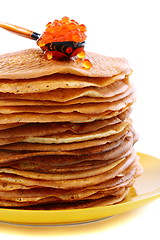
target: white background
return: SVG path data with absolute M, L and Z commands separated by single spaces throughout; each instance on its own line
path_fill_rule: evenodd
M 160 3 L 158 0 L 147 1 L 141 0 L 97 0 L 93 1 L 81 0 L 31 0 L 26 1 L 20 0 L 6 0 L 0 2 L 0 21 L 6 22 L 21 26 L 40 33 L 45 29 L 45 24 L 51 21 L 67 16 L 74 19 L 80 23 L 84 23 L 87 27 L 88 31 L 87 33 L 86 50 L 103 54 L 108 56 L 123 57 L 128 59 L 133 70 L 133 73 L 131 78 L 136 88 L 137 95 L 137 99 L 132 116 L 134 122 L 134 126 L 139 135 L 140 139 L 136 145 L 136 150 L 158 157 L 160 157 L 159 134 L 160 136 L 160 106 L 160 77 L 159 75 L 160 69 Z M 38 234 L 37 227 L 28 234 L 24 227 L 11 226 L 7 228 L 5 224 L 0 224 L 0 237 L 5 237 L 16 239 L 59 239 L 87 239 L 90 237 L 96 239 L 100 236 L 102 240 L 107 237 L 111 239 L 138 239 L 143 236 L 143 240 L 151 238 L 151 233 L 154 239 L 159 239 L 158 232 L 158 226 L 160 211 L 160 201 L 158 200 L 145 207 L 117 217 L 116 219 L 110 219 L 90 225 L 77 226 L 65 228 L 45 228 L 38 229 L 45 234 Z M 0 54 L 29 48 L 36 47 L 35 41 L 19 37 L 4 30 L 0 29 Z

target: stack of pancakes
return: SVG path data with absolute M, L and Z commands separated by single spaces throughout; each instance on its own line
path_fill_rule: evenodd
M 43 54 L 40 49 L 31 49 L 0 56 L 0 183 L 0 207 L 35 209 L 59 209 L 80 208 L 109 205 L 119 202 L 125 198 L 134 182 L 135 178 L 142 174 L 142 170 L 133 146 L 137 139 L 130 117 L 131 107 L 135 99 L 134 89 L 129 80 L 131 70 L 127 61 L 122 58 L 113 58 L 87 52 L 87 57 L 93 64 L 92 68 L 88 69 L 83 68 L 81 60 L 57 61 L 48 61 L 44 59 Z

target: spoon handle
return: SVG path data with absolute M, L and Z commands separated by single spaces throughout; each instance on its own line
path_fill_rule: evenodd
M 23 37 L 28 38 L 34 40 L 38 40 L 38 39 L 40 36 L 41 35 L 37 33 L 27 29 L 14 25 L 6 23 L 0 22 L 0 27 L 11 32 Z

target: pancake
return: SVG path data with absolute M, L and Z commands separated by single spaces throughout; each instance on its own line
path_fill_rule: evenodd
M 96 120 L 100 120 L 109 119 L 118 115 L 122 113 L 128 109 L 132 104 L 133 103 L 129 103 L 129 104 L 125 106 L 126 107 L 116 111 L 106 111 L 100 114 L 84 114 L 76 112 L 67 113 L 63 113 L 59 112 L 47 114 L 43 113 L 20 113 L 4 114 L 0 114 L 0 124 L 20 123 L 23 122 L 28 123 L 33 122 L 31 123 L 37 122 L 41 123 L 46 122 L 66 122 L 66 118 L 69 122 L 75 123 L 79 123 L 83 122 L 83 123 L 87 122 L 91 122 Z
M 26 124 L 22 123 L 12 124 L 2 124 L 2 130 L 0 130 L 0 136 L 2 141 L 2 138 L 8 138 L 34 136 L 42 136 L 61 133 L 68 131 L 71 131 L 78 134 L 90 132 L 95 131 L 103 127 L 111 125 L 125 121 L 127 120 L 132 109 L 127 109 L 126 111 L 119 115 L 115 117 L 109 119 L 93 121 L 92 124 L 88 123 L 71 123 L 67 122 L 61 123 L 56 122 L 46 123 L 28 123 Z
M 102 160 L 100 161 L 106 160 L 110 160 L 116 158 L 121 157 L 133 151 L 132 147 L 134 142 L 133 141 L 132 137 L 128 138 L 125 138 L 124 140 L 119 146 L 108 151 L 103 150 L 103 152 L 95 153 L 91 154 L 80 154 L 78 155 L 76 150 L 70 151 L 59 151 L 54 154 L 53 155 L 53 152 L 46 151 L 48 152 L 32 151 L 16 151 L 0 150 L 1 156 L 0 163 L 1 167 L 7 164 L 18 161 L 26 160 L 29 158 L 33 158 L 34 162 L 38 156 L 38 160 L 41 156 L 43 160 L 49 161 L 56 162 L 57 165 L 65 165 L 69 163 L 71 164 L 79 162 L 85 161 Z M 86 152 L 88 153 L 87 150 L 86 148 Z M 83 151 L 85 153 L 84 148 Z
M 56 202 L 69 201 L 75 201 L 83 199 L 96 199 L 104 197 L 108 195 L 120 195 L 121 193 L 122 188 L 123 187 L 128 184 L 129 181 L 126 181 L 121 188 L 118 185 L 118 188 L 112 189 L 99 190 L 95 189 L 91 190 L 87 189 L 74 191 L 60 191 L 55 189 L 49 188 L 40 188 L 16 190 L 6 192 L 1 191 L 1 199 L 5 200 L 9 200 L 17 202 L 34 202 L 41 201 L 41 199 L 44 203 L 50 201 L 52 197 L 52 202 Z
M 15 162 L 4 165 L 2 166 L 6 166 L 8 165 L 15 169 L 22 170 L 41 172 L 49 172 L 51 173 L 56 171 L 57 172 L 65 172 L 67 168 L 69 172 L 70 169 L 72 165 L 72 170 L 77 171 L 81 169 L 85 170 L 90 169 L 97 167 L 104 166 L 116 161 L 120 156 L 117 155 L 117 158 L 105 159 L 101 160 L 91 159 L 85 159 L 85 155 L 81 155 L 81 159 L 80 156 L 74 161 L 74 160 L 73 156 L 66 156 L 66 162 L 62 164 L 61 165 L 61 161 L 58 161 L 60 157 L 51 156 L 35 157 L 31 158 L 23 159 L 14 163 Z M 103 147 L 102 151 L 110 151 L 110 155 L 111 153 L 111 149 L 114 153 L 115 151 L 115 146 L 110 148 L 105 149 L 107 145 L 103 145 Z M 127 156 L 132 152 L 131 149 L 126 150 L 121 156 L 121 157 L 125 157 Z M 96 153 L 92 149 L 92 154 Z M 91 150 L 86 149 L 90 152 L 91 152 Z M 120 145 L 116 146 L 120 148 Z M 80 150 L 78 150 L 79 154 Z M 63 158 L 64 157 L 60 158 L 63 159 Z
M 115 177 L 130 166 L 134 161 L 135 159 L 135 152 L 124 159 L 123 158 L 116 161 L 117 162 L 111 163 L 108 167 L 108 165 L 104 168 L 97 169 L 97 171 L 95 170 L 90 171 L 91 173 L 88 172 L 88 175 L 85 175 L 85 172 L 77 173 L 77 174 L 70 172 L 69 173 L 64 175 L 62 172 L 62 174 L 58 173 L 52 174 L 46 173 L 48 174 L 25 171 L 22 171 L 14 169 L 8 168 L 1 168 L 0 171 L 1 181 L 5 182 L 7 180 L 8 182 L 25 185 L 25 186 L 29 186 L 50 187 L 60 189 L 69 189 L 86 187 L 101 183 L 114 177 Z
M 113 135 L 122 131 L 130 122 L 121 122 L 123 123 L 118 123 L 114 125 L 108 126 L 105 127 L 90 133 L 76 134 L 69 131 L 62 133 L 40 137 L 29 137 L 25 139 L 26 142 L 51 144 L 54 143 L 65 143 L 76 142 L 80 142 L 95 139 L 105 137 L 109 137 L 107 136 Z
M 102 200 L 102 198 L 106 198 L 110 196 L 123 196 L 123 194 L 131 185 L 132 187 L 134 177 L 137 173 L 139 166 L 132 164 L 128 169 L 127 167 L 126 172 L 122 172 L 126 175 L 125 180 L 122 181 L 123 176 L 118 179 L 118 177 L 113 178 L 113 180 L 105 181 L 105 185 L 109 187 L 102 190 L 96 187 L 102 185 L 96 185 L 92 188 L 76 189 L 71 189 L 66 191 L 65 189 L 43 188 L 37 188 L 25 189 L 25 188 L 18 190 L 5 191 L 1 191 L 1 198 L 0 202 L 5 205 L 19 207 L 28 206 L 33 205 L 33 210 L 36 205 L 40 207 L 42 203 L 47 203 L 46 207 L 49 206 L 48 203 L 52 203 L 52 209 L 59 203 L 63 206 L 72 203 L 77 205 L 85 202 L 85 200 L 93 200 L 92 205 L 96 199 Z M 127 174 L 127 171 L 131 173 Z M 101 184 L 104 185 L 104 183 Z
M 119 74 L 131 74 L 131 69 L 126 59 L 122 58 L 118 58 L 106 57 L 98 54 L 87 52 L 85 57 L 91 60 L 93 67 L 89 70 L 82 67 L 81 61 L 70 60 L 68 61 L 55 61 L 57 60 L 50 61 L 46 60 L 41 50 L 39 49 L 29 49 L 21 51 L 5 54 L 0 56 L 0 79 L 26 79 L 39 77 L 53 74 L 57 73 L 66 74 L 70 73 L 75 75 L 82 76 L 92 77 L 92 81 L 96 77 L 112 77 Z
M 134 138 L 134 133 L 126 129 L 121 132 L 112 136 L 110 136 L 102 138 L 89 141 L 84 141 L 75 143 L 57 144 L 46 144 L 42 144 L 18 143 L 14 144 L 14 143 L 1 146 L 0 145 L 1 153 L 1 160 L 6 157 L 11 155 L 8 150 L 14 155 L 10 158 L 16 157 L 19 155 L 23 154 L 23 155 L 28 157 L 29 152 L 35 153 L 35 155 L 38 155 L 38 151 L 40 155 L 42 155 L 43 152 L 45 156 L 47 152 L 57 155 L 83 155 L 83 156 L 88 153 L 89 154 L 87 155 L 100 153 L 116 148 L 125 141 L 127 143 L 131 142 L 132 145 L 134 143 L 138 140 Z M 28 149 L 28 154 L 27 152 Z M 40 153 L 42 150 L 41 154 Z
M 141 172 L 141 170 L 138 165 L 139 164 L 133 164 L 123 172 L 114 178 L 110 180 L 108 180 L 104 182 L 91 187 L 85 188 L 85 190 L 88 189 L 93 189 L 102 190 L 107 188 L 108 189 L 113 189 L 118 187 L 119 186 L 124 186 L 124 182 L 125 183 L 131 179 L 134 177 L 132 176 L 139 176 L 139 169 Z M 17 189 L 28 189 L 35 188 L 35 186 L 31 187 L 27 187 L 22 185 L 5 183 L 1 182 L 0 183 L 0 191 L 11 191 Z M 73 191 L 77 193 L 78 193 L 79 190 L 78 189 L 76 190 L 72 190 L 73 193 Z M 77 165 L 81 167 L 84 167 L 84 163 L 83 162 L 83 166 L 81 165 Z M 97 164 L 95 164 L 95 167 L 99 167 L 99 165 Z M 79 171 L 85 168 L 79 168 L 80 169 L 76 171 Z M 63 190 L 59 191 L 60 192 L 65 191 Z M 62 168 L 66 169 L 65 166 Z M 74 171 L 76 168 L 75 166 Z M 62 172 L 64 172 L 63 170 Z
M 134 149 L 134 145 L 138 138 L 133 128 L 130 117 L 131 107 L 135 100 L 134 88 L 129 78 L 132 71 L 127 61 L 123 58 L 113 58 L 87 52 L 86 56 L 92 63 L 91 69 L 85 69 L 82 64 L 82 60 L 71 59 L 67 61 L 45 60 L 42 51 L 38 49 L 30 49 L 0 56 L 0 177 L 0 207 L 24 209 L 71 209 L 102 206 L 118 203 L 126 197 L 136 178 L 141 175 L 143 171 L 139 163 L 138 158 Z
M 46 92 L 46 98 L 50 97 L 50 95 L 52 99 L 51 100 L 34 100 L 22 99 L 18 99 L 18 98 L 13 96 L 13 98 L 11 99 L 6 99 L 0 100 L 0 106 L 61 106 L 77 104 L 82 103 L 101 103 L 117 101 L 122 99 L 133 93 L 133 88 L 128 88 L 124 93 L 120 94 L 117 95 L 113 97 L 107 98 L 95 97 L 97 98 L 91 97 L 81 97 L 65 102 L 58 102 L 52 101 L 52 100 L 54 97 L 55 96 L 51 93 L 53 92 Z M 25 98 L 24 95 L 23 97 Z M 42 95 L 41 98 L 43 97 Z
M 97 114 L 105 112 L 106 110 L 109 111 L 117 111 L 121 109 L 126 107 L 126 105 L 134 102 L 135 101 L 135 97 L 134 94 L 130 94 L 130 95 L 120 100 L 114 102 L 106 103 L 95 103 L 77 104 L 61 106 L 62 105 L 54 106 L 7 106 L 1 107 L 0 105 L 0 114 L 4 114 L 21 113 L 45 113 L 47 114 L 59 112 L 60 113 L 69 113 L 76 112 L 84 114 Z
M 54 90 L 53 92 L 61 98 L 62 94 L 66 97 L 70 95 L 71 91 L 73 91 L 73 96 L 75 95 L 74 99 L 78 96 L 90 96 L 105 97 L 113 96 L 113 91 L 123 92 L 127 86 L 128 82 L 128 78 L 127 76 L 122 79 L 122 76 L 120 76 L 109 78 L 102 78 L 107 80 L 103 83 L 103 87 L 100 86 L 101 78 L 94 78 L 94 82 L 89 79 L 91 78 L 84 78 L 69 74 L 67 76 L 60 74 L 56 74 L 44 78 L 44 77 L 33 79 L 22 80 L 18 79 L 14 80 L 2 79 L 1 80 L 0 92 L 5 93 L 13 93 L 17 95 L 22 94 L 42 93 Z M 60 87 L 61 91 L 58 91 Z M 111 92 L 109 95 L 109 90 Z
M 110 195 L 106 197 L 98 199 L 92 200 L 86 200 L 71 202 L 61 202 L 59 203 L 55 202 L 56 198 L 54 197 L 52 197 L 48 199 L 48 203 L 43 205 L 43 202 L 45 201 L 39 200 L 41 201 L 37 201 L 37 205 L 34 205 L 34 203 L 35 202 L 30 202 L 24 203 L 26 202 L 20 202 L 20 203 L 12 201 L 8 201 L 0 200 L 1 207 L 2 206 L 15 208 L 19 207 L 19 208 L 27 206 L 27 207 L 22 209 L 43 210 L 48 210 L 69 209 L 84 208 L 97 206 L 110 205 L 120 201 L 128 194 L 128 191 L 123 191 L 123 194 L 121 195 L 115 196 Z M 33 205 L 34 206 L 29 207 L 31 205 Z
M 38 93 L 28 93 L 24 94 L 4 93 L 0 92 L 0 105 L 2 106 L 6 104 L 6 106 L 12 105 L 12 100 L 15 104 L 16 105 L 20 105 L 21 102 L 23 106 L 28 104 L 25 103 L 29 103 L 31 105 L 55 105 L 60 104 L 58 105 L 74 104 L 79 103 L 82 99 L 82 103 L 93 102 L 112 102 L 112 101 L 121 99 L 126 96 L 133 92 L 134 89 L 133 86 L 128 85 L 125 83 L 121 81 L 116 81 L 116 82 L 108 86 L 103 88 L 95 87 L 89 87 L 77 89 L 78 88 L 65 89 L 59 88 L 55 90 Z M 36 104 L 33 103 L 35 102 Z
M 2 129 L 5 128 L 5 129 L 0 131 L 0 137 L 3 138 L 20 137 L 25 136 L 23 137 L 32 136 L 42 136 L 54 134 L 63 133 L 67 131 L 71 131 L 74 133 L 80 134 L 95 131 L 103 127 L 111 125 L 122 122 L 119 115 L 110 119 L 94 121 L 92 124 L 88 123 L 71 123 L 67 122 L 61 123 L 56 122 L 46 123 L 35 123 L 21 124 L 13 125 L 13 129 L 11 126 L 6 129 L 6 128 L 8 126 L 4 126 L 4 124 Z M 128 114 L 126 111 L 125 113 L 124 113 L 127 118 Z M 15 126 L 19 125 L 18 126 L 18 127 Z
M 61 143 L 57 144 L 57 143 L 50 144 L 32 143 L 25 142 L 25 138 L 21 138 L 9 139 L 8 142 L 4 139 L 3 143 L 0 142 L 1 144 L 0 149 L 6 150 L 27 151 L 44 151 L 42 152 L 49 151 L 57 152 L 62 151 L 68 151 L 77 150 L 75 154 L 84 154 L 87 150 L 89 155 L 92 151 L 92 153 L 94 152 L 95 153 L 104 149 L 110 149 L 114 147 L 114 146 L 118 146 L 119 143 L 124 140 L 124 139 L 128 133 L 129 130 L 125 129 L 120 132 L 116 134 L 107 137 L 103 137 L 98 139 L 94 139 L 85 141 L 66 143 Z M 101 148 L 99 147 L 101 144 Z

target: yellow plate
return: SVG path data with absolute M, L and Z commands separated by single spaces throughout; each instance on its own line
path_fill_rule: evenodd
M 98 207 L 82 209 L 64 210 L 26 210 L 4 209 L 0 209 L 0 221 L 13 223 L 28 224 L 44 225 L 55 224 L 64 224 L 85 222 L 92 221 L 104 218 L 118 214 L 126 212 L 133 209 L 141 206 L 156 198 L 160 197 L 160 159 L 141 153 L 137 153 L 140 157 L 140 161 L 144 169 L 144 174 L 136 180 L 134 187 L 129 195 L 126 200 L 118 204 L 110 206 Z

